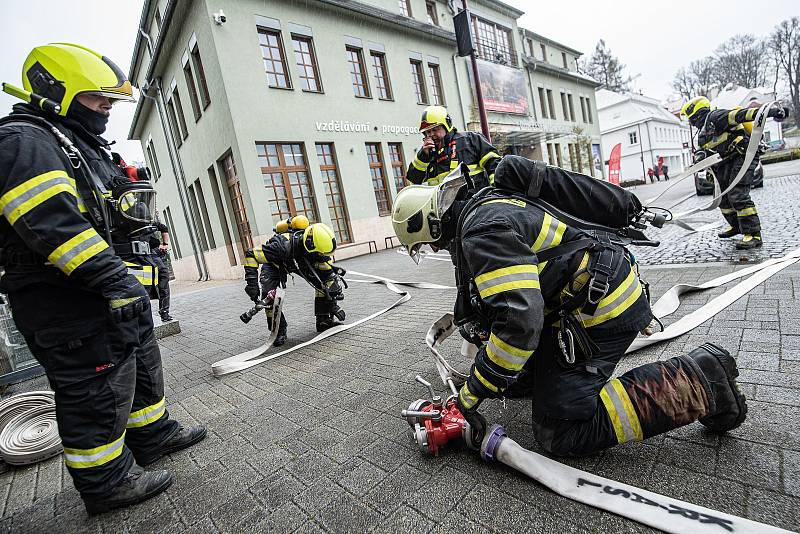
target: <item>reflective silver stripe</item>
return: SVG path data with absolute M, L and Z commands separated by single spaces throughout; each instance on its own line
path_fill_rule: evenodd
M 266 263 L 268 262 L 262 248 L 257 248 L 252 251 L 255 258 L 258 263 Z
M 505 275 L 478 283 L 477 286 L 479 293 L 483 296 L 489 289 L 506 283 L 527 280 L 539 281 L 539 277 L 537 272 L 524 272 L 522 273 L 514 273 Z M 508 289 L 516 289 L 513 285 L 508 287 Z
M 64 452 L 65 459 L 71 462 L 82 463 L 93 462 L 112 455 L 116 451 L 124 446 L 124 439 L 116 439 L 109 447 L 94 454 L 88 455 L 70 453 Z M 69 450 L 75 450 L 74 448 Z
M 95 233 L 85 240 L 80 242 L 72 248 L 63 253 L 54 263 L 57 267 L 63 271 L 71 260 L 83 252 L 96 245 L 105 241 L 99 234 Z
M 153 285 L 154 279 L 152 270 L 148 269 L 135 269 L 128 267 L 128 273 L 133 275 L 144 285 Z
M 56 176 L 36 185 L 23 193 L 6 204 L 3 209 L 3 214 L 12 224 L 17 218 L 51 197 L 49 196 L 40 200 L 17 215 L 12 217 L 12 212 L 21 207 L 21 205 L 30 200 L 37 195 L 47 190 L 59 185 L 68 186 L 67 191 L 77 198 L 77 191 L 75 191 L 75 185 L 74 181 L 65 175 L 60 176 Z M 63 186 L 51 196 L 61 192 L 65 192 Z
M 597 308 L 597 309 L 593 315 L 580 314 L 580 318 L 583 320 L 588 320 L 595 317 L 599 317 L 611 312 L 616 308 L 625 302 L 625 300 L 640 288 L 640 285 L 638 280 L 631 269 L 629 276 L 620 285 L 627 283 L 631 284 L 619 295 L 612 301 Z
M 506 351 L 494 342 L 493 336 L 490 336 L 487 345 L 487 351 L 496 356 L 516 366 L 521 367 L 527 362 L 529 356 L 518 356 Z
M 625 435 L 625 442 L 635 440 L 636 436 L 624 405 L 613 386 L 612 382 L 608 382 L 603 388 L 611 401 L 615 409 Z

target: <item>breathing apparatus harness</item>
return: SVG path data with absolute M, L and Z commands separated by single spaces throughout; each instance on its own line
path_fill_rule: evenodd
M 557 341 L 563 357 L 558 363 L 570 367 L 578 363 L 586 363 L 596 354 L 597 348 L 588 335 L 584 326 L 574 313 L 578 309 L 590 315 L 595 312 L 600 302 L 608 293 L 616 270 L 614 266 L 615 258 L 626 254 L 625 247 L 630 245 L 643 246 L 658 246 L 659 242 L 649 240 L 642 231 L 648 223 L 659 228 L 666 221 L 666 217 L 646 209 L 632 218 L 627 228 L 612 228 L 580 219 L 561 210 L 541 199 L 492 187 L 484 187 L 460 205 L 454 203 L 450 214 L 442 217 L 457 220 L 451 253 L 454 261 L 457 295 L 454 310 L 454 320 L 463 338 L 479 347 L 488 338 L 490 326 L 489 318 L 472 276 L 467 268 L 461 242 L 463 225 L 479 206 L 490 200 L 506 199 L 515 200 L 536 206 L 568 226 L 582 230 L 586 236 L 536 253 L 539 262 L 545 262 L 582 251 L 591 253 L 586 267 L 575 272 L 566 288 L 568 297 L 562 299 L 560 305 L 546 313 L 544 325 L 557 325 Z M 576 280 L 586 273 L 590 279 L 579 288 L 575 288 Z M 649 284 L 642 282 L 649 301 Z M 472 185 L 466 173 L 467 189 Z M 507 381 L 509 377 L 498 377 Z

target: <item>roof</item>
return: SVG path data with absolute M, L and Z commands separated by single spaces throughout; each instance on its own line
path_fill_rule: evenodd
M 727 87 L 711 100 L 712 106 L 723 109 L 731 109 L 738 106 L 746 107 L 752 99 L 762 102 L 773 99 L 773 92 L 766 88 L 757 88 L 753 89 L 745 87 L 734 86 L 732 87 Z
M 528 69 L 534 71 L 541 70 L 560 78 L 566 79 L 587 85 L 595 89 L 603 85 L 592 78 L 591 78 L 580 73 L 563 68 L 534 58 L 527 55 L 523 55 L 523 63 Z
M 511 16 L 516 19 L 520 17 L 525 14 L 525 12 L 514 7 L 499 0 L 472 0 L 477 3 L 485 5 L 494 9 L 499 10 L 505 11 L 507 15 Z
M 681 126 L 681 121 L 661 105 L 658 100 L 644 96 L 630 93 L 626 94 L 615 93 L 605 89 L 596 92 L 596 99 L 601 133 L 605 133 L 635 124 L 656 120 Z
M 537 40 L 545 43 L 565 51 L 575 54 L 579 57 L 583 55 L 583 53 L 577 50 L 544 36 L 543 36 L 525 28 L 519 27 L 520 31 L 522 32 L 524 36 L 533 38 Z

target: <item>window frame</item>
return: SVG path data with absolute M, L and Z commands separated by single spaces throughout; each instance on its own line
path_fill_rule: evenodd
M 273 220 L 291 217 L 301 214 L 313 221 L 319 221 L 319 211 L 313 185 L 313 181 L 304 142 L 293 141 L 279 142 L 259 142 L 255 143 L 258 152 L 258 146 L 263 147 L 268 164 L 269 158 L 268 146 L 274 146 L 278 163 L 277 167 L 259 165 L 259 170 L 262 176 L 262 183 L 265 189 L 272 188 L 276 194 L 277 190 L 273 180 L 272 185 L 267 185 L 264 181 L 264 174 L 280 174 L 282 187 L 286 197 L 285 201 L 289 209 L 289 213 L 284 213 L 280 206 L 278 196 L 274 194 L 274 200 L 267 200 Z M 298 211 L 295 203 L 298 199 L 292 191 L 292 185 L 289 173 L 305 172 L 309 193 L 307 197 L 302 194 L 302 184 L 297 184 L 301 189 L 301 194 L 299 198 L 303 205 L 302 212 Z M 304 165 L 287 164 L 285 156 L 284 146 L 299 146 L 299 153 L 303 159 Z M 256 155 L 261 160 L 261 153 Z M 293 159 L 296 152 L 292 151 Z M 273 203 L 277 211 L 273 209 Z
M 398 6 L 400 10 L 401 15 L 411 18 L 413 17 L 413 13 L 411 7 L 410 0 L 398 0 Z
M 267 45 L 263 44 L 259 37 L 259 45 L 266 76 L 267 76 L 267 86 L 272 89 L 289 90 L 293 90 L 293 86 L 287 60 L 286 59 L 285 48 L 282 37 L 282 31 L 270 28 L 257 26 L 257 33 L 266 37 L 267 41 Z M 269 60 L 264 56 L 264 48 L 270 49 L 277 48 L 279 59 L 273 58 L 271 51 Z M 282 66 L 284 72 L 280 73 L 276 71 L 266 70 L 266 64 L 268 60 L 274 69 L 276 61 Z M 277 84 L 279 75 L 285 77 L 286 86 L 276 85 L 272 85 L 270 81 L 270 75 L 274 76 Z M 275 48 L 269 44 L 269 36 L 275 37 L 276 43 Z
M 370 57 L 372 61 L 373 75 L 376 81 L 376 85 L 378 97 L 379 100 L 388 101 L 394 101 L 394 96 L 390 79 L 388 65 L 385 52 L 374 50 L 370 50 Z M 387 94 L 387 98 L 381 97 L 381 82 L 386 85 L 384 88 Z M 376 58 L 381 64 L 382 77 L 378 77 L 378 67 L 375 63 Z
M 382 148 L 382 143 L 378 142 L 366 142 L 365 145 L 368 164 L 373 191 L 375 195 L 379 217 L 390 216 L 392 209 L 392 201 L 390 193 L 390 188 L 387 179 Z M 376 179 L 373 174 L 372 169 L 379 171 L 380 177 L 380 181 L 383 186 L 382 190 L 385 195 L 385 199 L 386 209 L 381 208 L 382 201 L 379 197 L 380 190 L 376 188 Z M 375 155 L 377 156 L 377 162 L 370 161 L 371 154 L 369 148 L 376 147 Z
M 416 97 L 417 104 L 422 105 L 429 105 L 429 97 L 426 85 L 424 69 L 422 60 L 411 58 L 409 59 L 412 72 L 412 88 Z
M 339 169 L 335 146 L 333 142 L 314 143 L 317 156 L 317 162 L 320 169 L 323 186 L 325 187 L 325 193 L 328 206 L 329 214 L 334 231 L 338 232 L 337 237 L 339 244 L 345 244 L 354 242 L 348 207 Z M 331 163 L 323 163 L 319 149 L 322 147 L 329 147 Z M 334 174 L 338 192 L 334 194 L 330 184 L 334 182 L 329 179 L 331 170 Z M 347 233 L 347 238 L 342 237 L 342 225 Z M 338 217 L 337 208 L 341 210 L 342 217 Z M 340 204 L 336 203 L 337 196 Z
M 437 9 L 436 2 L 433 0 L 426 0 L 426 14 L 428 23 L 438 27 L 440 26 Z
M 241 190 L 241 181 L 236 170 L 236 164 L 231 150 L 229 150 L 218 161 L 220 169 L 220 173 L 225 179 L 225 185 L 231 210 L 236 228 L 236 234 L 239 239 L 238 243 L 244 249 L 240 252 L 253 249 L 253 244 L 252 227 L 249 222 L 249 218 L 247 214 L 247 207 L 244 200 L 244 196 Z M 228 170 L 232 169 L 232 177 Z M 228 164 L 230 160 L 230 167 Z
M 195 122 L 198 122 L 202 115 L 202 110 L 200 106 L 200 102 L 195 83 L 194 77 L 191 66 L 191 59 L 189 59 L 183 67 L 184 76 L 188 90 L 192 109 Z
M 313 41 L 313 37 L 299 34 L 290 34 L 291 39 L 295 56 L 295 64 L 298 69 L 298 76 L 301 81 L 301 92 L 323 94 L 324 90 L 319 69 L 319 66 Z M 295 46 L 295 42 L 305 42 L 308 46 L 308 52 L 299 52 L 302 54 L 308 55 L 310 59 L 310 66 L 304 63 L 300 64 L 297 58 L 298 51 Z M 303 80 L 311 79 L 304 75 L 307 71 L 307 67 L 311 68 L 313 74 L 313 78 L 319 89 L 315 90 L 307 89 L 303 87 Z
M 511 28 L 506 27 L 492 21 L 486 20 L 472 13 L 473 38 L 477 56 L 482 59 L 491 62 L 501 64 L 506 64 L 514 67 L 518 67 L 518 60 L 515 48 L 513 32 Z M 494 55 L 489 55 L 490 49 L 494 49 Z M 499 39 L 502 34 L 503 39 Z M 506 61 L 501 61 L 501 59 L 506 59 Z M 498 60 L 498 55 L 501 56 Z
M 194 45 L 190 51 L 190 60 L 194 69 L 201 98 L 203 105 L 203 110 L 207 109 L 211 102 L 211 96 L 208 88 L 207 81 L 199 50 L 199 44 L 194 42 Z
M 542 53 L 542 61 L 546 63 L 548 63 L 547 55 L 546 46 L 544 43 L 540 43 L 540 49 Z
M 431 84 L 430 100 L 433 105 L 446 106 L 446 99 L 444 93 L 444 88 L 442 82 L 440 66 L 437 63 L 427 63 L 428 68 L 429 80 Z
M 629 145 L 633 146 L 634 145 L 638 145 L 639 143 L 638 136 L 636 131 L 630 131 L 628 132 L 629 140 Z
M 189 134 L 188 131 L 187 124 L 182 106 L 178 89 L 176 85 L 172 92 L 171 99 L 174 100 L 176 113 L 181 130 L 181 135 L 183 140 L 187 139 Z
M 172 96 L 166 100 L 167 118 L 172 130 L 171 134 L 175 145 L 178 149 L 183 145 L 183 139 L 178 124 L 176 112 Z
M 348 70 L 351 77 L 351 85 L 355 98 L 371 99 L 372 95 L 368 77 L 366 70 L 363 48 L 346 44 L 346 56 L 349 69 Z M 353 77 L 357 75 L 360 76 L 363 83 L 359 85 Z M 355 89 L 363 86 L 364 95 L 360 94 Z M 353 61 L 351 54 L 355 54 L 356 61 Z M 353 71 L 353 67 L 358 67 L 358 72 Z
M 406 178 L 406 171 L 407 169 L 403 152 L 402 142 L 388 142 L 387 144 L 390 158 L 389 160 L 396 191 L 398 192 L 409 184 L 408 180 Z M 399 159 L 395 159 L 395 155 L 399 156 Z M 399 169 L 399 175 L 395 172 Z
M 542 117 L 545 119 L 549 119 L 551 118 L 549 114 L 547 99 L 547 94 L 546 89 L 542 87 L 538 87 L 538 92 L 540 104 L 540 107 L 542 111 Z

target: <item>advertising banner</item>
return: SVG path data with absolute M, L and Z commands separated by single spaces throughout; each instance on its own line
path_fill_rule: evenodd
M 503 65 L 479 60 L 478 68 L 486 111 L 520 114 L 527 114 L 529 108 L 524 70 Z
M 609 182 L 616 185 L 620 185 L 620 170 L 621 148 L 621 143 L 617 143 L 612 149 L 609 159 Z
M 592 144 L 591 148 L 592 154 L 592 159 L 593 175 L 598 178 L 603 178 L 602 165 L 602 160 L 600 146 L 599 144 Z

